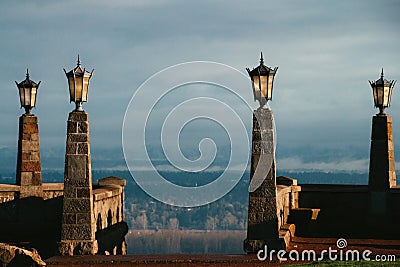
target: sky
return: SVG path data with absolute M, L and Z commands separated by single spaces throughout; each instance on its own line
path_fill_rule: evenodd
M 107 1 L 103 0 L 73 1 L 6 1 L 0 1 L 0 70 L 0 119 L 2 123 L 0 130 L 0 148 L 15 148 L 17 143 L 18 119 L 21 113 L 15 81 L 23 81 L 28 67 L 33 81 L 41 81 L 35 113 L 40 119 L 41 154 L 51 150 L 64 151 L 67 115 L 74 107 L 69 102 L 67 83 L 63 68 L 68 71 L 76 66 L 77 55 L 80 54 L 82 65 L 88 69 L 95 68 L 89 91 L 89 102 L 83 105 L 90 118 L 92 151 L 106 151 L 121 148 L 124 115 L 135 92 L 150 77 L 168 67 L 190 61 L 209 61 L 221 63 L 236 69 L 246 75 L 245 68 L 258 66 L 260 50 L 264 53 L 266 66 L 279 66 L 274 85 L 273 101 L 269 104 L 275 115 L 278 167 L 283 170 L 300 169 L 367 171 L 372 116 L 378 111 L 373 106 L 372 91 L 367 80 L 378 80 L 382 66 L 387 79 L 400 79 L 400 54 L 398 49 L 400 41 L 400 0 L 373 1 L 183 1 L 165 0 Z M 400 156 L 400 97 L 398 85 L 394 88 L 391 107 L 387 111 L 393 118 L 393 130 L 396 155 Z M 216 131 L 217 148 L 219 143 L 218 138 L 226 138 L 226 134 L 215 125 L 208 129 L 203 124 L 187 128 L 195 133 Z M 200 137 L 193 138 L 187 133 L 182 135 L 187 148 L 194 144 Z M 173 96 L 166 105 L 176 106 Z M 250 81 L 245 89 L 251 94 Z M 45 169 L 50 163 L 43 161 L 42 165 Z M 251 125 L 251 116 L 245 123 Z M 157 94 L 156 89 L 148 92 Z M 57 163 L 61 169 L 63 162 Z

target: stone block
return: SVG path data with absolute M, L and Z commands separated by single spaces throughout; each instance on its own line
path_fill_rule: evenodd
M 21 143 L 21 148 L 23 152 L 40 151 L 40 145 L 38 141 L 30 141 L 22 140 Z
M 90 213 L 90 200 L 89 198 L 85 199 L 72 199 L 64 197 L 63 208 L 64 213 L 83 213 L 87 212 Z
M 20 121 L 21 123 L 30 124 L 36 124 L 38 123 L 38 119 L 37 116 L 31 115 L 25 115 L 25 114 L 20 117 Z
M 77 224 L 91 224 L 91 214 L 89 213 L 79 213 L 75 216 L 77 216 Z
M 40 172 L 41 170 L 40 161 L 25 161 L 21 162 L 21 171 L 24 172 L 28 172 L 26 171 L 33 172 Z
M 79 122 L 78 125 L 78 133 L 89 133 L 89 126 L 88 122 Z
M 38 133 L 38 125 L 36 124 L 23 124 L 23 133 L 28 134 Z
M 77 190 L 77 198 L 89 198 L 91 194 L 91 192 L 90 188 L 86 188 L 88 187 L 84 188 L 79 188 L 75 189 Z
M 77 154 L 84 155 L 90 154 L 89 153 L 89 147 L 88 143 L 78 143 L 77 146 L 78 144 Z
M 76 214 L 72 213 L 64 213 L 63 216 L 63 224 L 76 224 L 77 222 L 76 218 Z
M 272 129 L 265 129 L 260 131 L 261 135 L 263 141 L 268 141 L 273 142 L 274 140 L 274 130 Z
M 273 142 L 269 141 L 253 141 L 252 144 L 252 153 L 255 154 L 272 154 L 274 151 L 274 147 Z
M 88 121 L 88 114 L 86 112 L 78 111 L 74 111 L 69 114 L 69 119 L 67 120 L 71 121 L 82 122 Z
M 21 172 L 20 175 L 21 179 L 20 184 L 22 186 L 27 186 L 31 185 L 32 181 L 33 173 L 31 172 Z
M 62 240 L 90 240 L 94 239 L 92 236 L 91 225 L 89 224 L 63 224 L 62 226 L 62 230 L 61 237 L 62 235 Z
M 253 129 L 273 129 L 273 115 L 271 110 L 263 109 L 258 109 L 253 112 Z
M 34 133 L 30 135 L 30 140 L 33 141 L 39 141 L 39 134 L 38 133 Z
M 89 141 L 88 136 L 87 134 L 68 134 L 67 139 L 67 141 L 68 143 L 73 142 L 87 142 Z
M 67 155 L 66 158 L 66 174 L 69 179 L 81 180 L 82 179 L 87 179 L 87 173 L 88 161 L 88 157 L 85 155 Z
M 69 155 L 73 155 L 77 154 L 77 148 L 78 144 L 74 142 L 70 142 L 66 144 L 66 154 Z
M 64 189 L 65 191 L 67 187 L 81 187 L 90 186 L 89 179 L 80 179 L 64 178 L 65 184 L 65 189 Z
M 77 198 L 77 191 L 76 187 L 70 185 L 70 183 L 65 183 L 66 185 L 64 189 L 64 198 Z
M 41 172 L 33 172 L 32 175 L 32 185 L 42 185 L 42 177 Z
M 72 121 L 68 121 L 67 124 L 67 133 L 69 134 L 74 133 L 78 133 L 77 128 L 78 122 Z
M 262 223 L 264 220 L 264 212 L 249 212 L 248 217 L 248 225 L 257 224 Z
M 33 134 L 20 132 L 20 138 L 19 138 L 20 140 L 31 141 L 31 135 Z
M 257 141 L 261 141 L 261 132 L 258 130 L 254 131 L 254 129 L 252 135 L 252 140 L 253 142 Z
M 249 200 L 248 208 L 251 213 L 260 213 L 265 212 L 267 203 L 266 198 L 262 197 L 254 197 L 250 195 Z
M 22 161 L 27 161 L 31 160 L 31 153 L 29 152 L 22 152 L 22 156 L 21 154 L 22 158 Z
M 35 161 L 40 161 L 40 152 L 38 151 L 34 152 L 31 152 L 30 155 L 30 160 Z

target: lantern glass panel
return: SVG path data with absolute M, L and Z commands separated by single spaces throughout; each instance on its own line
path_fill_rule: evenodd
M 20 99 L 21 107 L 25 105 L 25 92 L 24 87 L 20 87 L 18 88 L 19 90 Z
M 384 86 L 384 97 L 383 101 L 384 99 L 383 105 L 384 107 L 388 107 L 390 103 L 389 102 L 389 94 L 390 90 L 389 86 Z
M 377 101 L 376 105 L 378 106 L 382 106 L 383 104 L 383 88 L 380 86 L 376 86 L 376 89 L 375 89 L 377 92 L 376 91 L 377 95 Z
M 254 76 L 252 77 L 253 83 L 253 91 L 255 99 L 258 99 L 260 96 L 259 80 L 259 76 Z
M 262 95 L 261 96 L 265 98 L 267 97 L 267 76 L 260 76 L 260 81 L 261 91 Z
M 273 82 L 275 73 L 270 72 L 269 74 L 268 81 L 268 99 L 271 100 L 272 98 Z
M 68 77 L 68 82 L 70 93 L 70 101 L 75 101 L 75 84 L 74 77 L 72 76 L 70 77 Z
M 31 101 L 30 106 L 34 107 L 36 104 L 36 98 L 37 88 L 35 87 L 33 87 L 31 91 Z
M 25 107 L 29 107 L 30 106 L 31 98 L 31 93 L 30 88 L 25 88 L 24 86 L 24 94 L 25 94 L 24 98 L 24 102 L 23 106 Z
M 82 93 L 82 100 L 83 102 L 87 102 L 88 91 L 89 83 L 90 76 L 86 75 L 83 78 L 83 89 L 84 91 Z
M 82 102 L 83 81 L 83 77 L 75 76 L 75 100 L 78 101 Z

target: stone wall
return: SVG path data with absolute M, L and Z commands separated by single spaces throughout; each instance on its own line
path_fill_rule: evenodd
M 63 196 L 64 192 L 64 184 L 62 183 L 45 183 L 42 185 L 43 189 L 43 199 L 46 200 Z
M 14 200 L 19 197 L 20 186 L 8 184 L 0 184 L 0 203 L 1 203 L 9 202 Z
M 93 210 L 96 222 L 96 239 L 98 243 L 98 254 L 114 255 L 121 254 L 126 254 L 126 249 L 125 236 L 128 229 L 127 224 L 123 221 L 124 217 L 124 186 L 127 184 L 125 180 L 115 177 L 108 177 L 99 180 L 98 183 L 93 185 L 93 197 L 94 201 Z
M 400 230 L 397 228 L 400 223 L 400 216 L 398 215 L 400 211 L 400 189 L 392 189 L 381 197 L 390 205 L 386 206 L 379 217 L 371 215 L 371 200 L 374 196 L 367 186 L 357 185 L 301 185 L 302 191 L 299 196 L 299 206 L 303 208 L 314 208 L 320 210 L 318 216 L 315 220 L 311 220 L 310 216 L 295 219 L 296 227 L 296 235 L 310 237 L 333 237 L 356 238 L 395 239 L 400 238 Z

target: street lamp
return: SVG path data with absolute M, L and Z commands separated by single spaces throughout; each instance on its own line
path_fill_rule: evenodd
M 31 115 L 31 110 L 36 104 L 36 99 L 38 88 L 40 84 L 40 80 L 39 83 L 35 83 L 35 82 L 29 79 L 29 72 L 27 68 L 26 79 L 18 84 L 15 80 L 15 82 L 18 88 L 21 106 L 21 108 L 24 107 L 26 116 L 27 115 Z
M 70 97 L 70 102 L 75 102 L 76 106 L 75 111 L 83 111 L 82 106 L 82 102 L 87 102 L 88 91 L 90 78 L 91 78 L 93 73 L 94 69 L 90 72 L 86 71 L 86 69 L 81 66 L 80 61 L 79 54 L 78 56 L 77 67 L 74 69 L 67 73 L 64 68 L 64 71 L 68 80 L 69 89 Z
M 385 79 L 384 78 L 384 74 L 383 69 L 382 67 L 381 78 L 375 81 L 369 81 L 370 84 L 373 90 L 373 94 L 375 107 L 378 107 L 380 111 L 378 115 L 385 115 L 384 109 L 390 106 L 391 97 L 392 93 L 392 90 L 396 82 L 395 80 L 389 81 Z
M 254 100 L 258 100 L 261 108 L 267 108 L 266 104 L 268 100 L 272 100 L 273 83 L 274 77 L 277 71 L 278 67 L 272 69 L 264 65 L 264 61 L 263 56 L 261 51 L 260 65 L 251 71 L 248 67 L 246 69 L 249 74 L 252 81 L 253 92 L 254 96 Z

